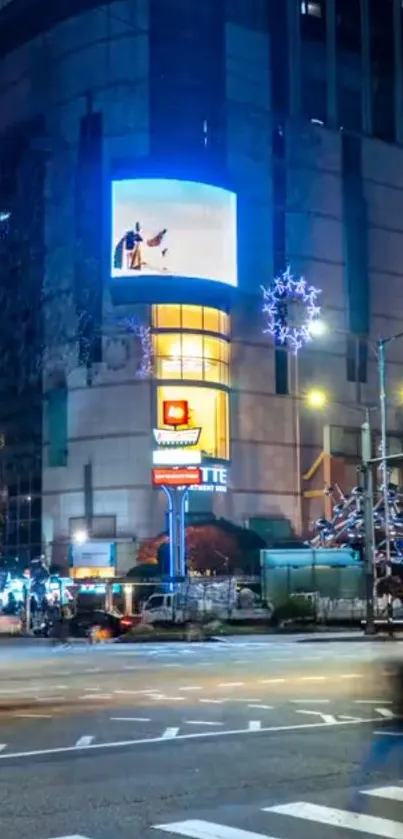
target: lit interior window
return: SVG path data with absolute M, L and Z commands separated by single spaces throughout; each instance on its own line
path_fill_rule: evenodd
M 179 333 L 155 333 L 153 340 L 156 378 L 161 380 L 172 379 L 182 379 L 200 381 L 208 381 L 227 386 L 229 385 L 229 345 L 226 340 L 210 335 L 183 332 Z
M 229 336 L 230 324 L 230 319 L 228 314 L 219 310 L 214 308 L 189 305 L 181 305 L 161 304 L 152 306 L 152 327 L 155 329 L 178 329 L 213 332 L 227 336 Z
M 309 0 L 302 0 L 301 5 L 301 14 L 305 15 L 309 15 L 313 17 L 320 18 L 322 17 L 322 11 L 321 6 L 319 2 L 312 2 Z
M 158 427 L 163 427 L 163 401 L 185 400 L 189 407 L 189 427 L 201 428 L 201 433 L 197 448 L 209 457 L 221 459 L 229 459 L 229 418 L 228 393 L 219 389 L 206 387 L 194 387 L 165 385 L 159 387 L 157 391 L 158 421 Z

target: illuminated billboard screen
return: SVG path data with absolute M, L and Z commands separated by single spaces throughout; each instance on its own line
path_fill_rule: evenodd
M 221 188 L 196 182 L 167 179 L 148 178 L 113 181 L 112 186 L 112 239 L 111 272 L 112 277 L 138 278 L 150 276 L 166 278 L 167 282 L 173 277 L 210 280 L 237 287 L 237 236 L 236 231 L 237 203 L 235 193 Z

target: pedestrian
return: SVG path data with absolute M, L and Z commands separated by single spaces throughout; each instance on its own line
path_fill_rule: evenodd
M 377 724 L 376 730 L 372 734 L 372 740 L 368 751 L 362 763 L 354 787 L 359 790 L 366 782 L 366 777 L 375 771 L 383 769 L 391 757 L 397 756 L 399 764 L 399 774 L 403 769 L 403 662 L 396 662 L 389 671 L 383 674 L 383 680 L 389 694 L 388 707 L 391 713 L 390 721 Z M 364 797 L 354 791 L 352 805 L 355 810 L 361 809 Z

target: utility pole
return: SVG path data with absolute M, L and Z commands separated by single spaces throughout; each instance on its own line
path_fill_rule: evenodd
M 374 535 L 373 512 L 373 469 L 371 461 L 372 455 L 372 439 L 370 421 L 369 409 L 366 409 L 366 418 L 364 422 L 361 426 L 361 446 L 362 468 L 364 480 L 364 549 L 366 592 L 366 626 L 365 631 L 367 635 L 375 635 L 374 586 Z

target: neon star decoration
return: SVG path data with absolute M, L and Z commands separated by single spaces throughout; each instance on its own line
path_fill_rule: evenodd
M 305 278 L 301 276 L 295 279 L 288 266 L 285 271 L 276 277 L 269 288 L 262 288 L 263 296 L 263 305 L 262 310 L 267 319 L 267 327 L 264 332 L 273 336 L 278 344 L 285 345 L 296 354 L 307 343 L 312 340 L 312 326 L 320 317 L 321 309 L 317 302 L 321 291 L 315 287 L 308 284 Z M 292 325 L 287 322 L 287 304 L 293 302 L 300 303 L 303 308 L 303 316 L 301 324 L 297 326 Z

